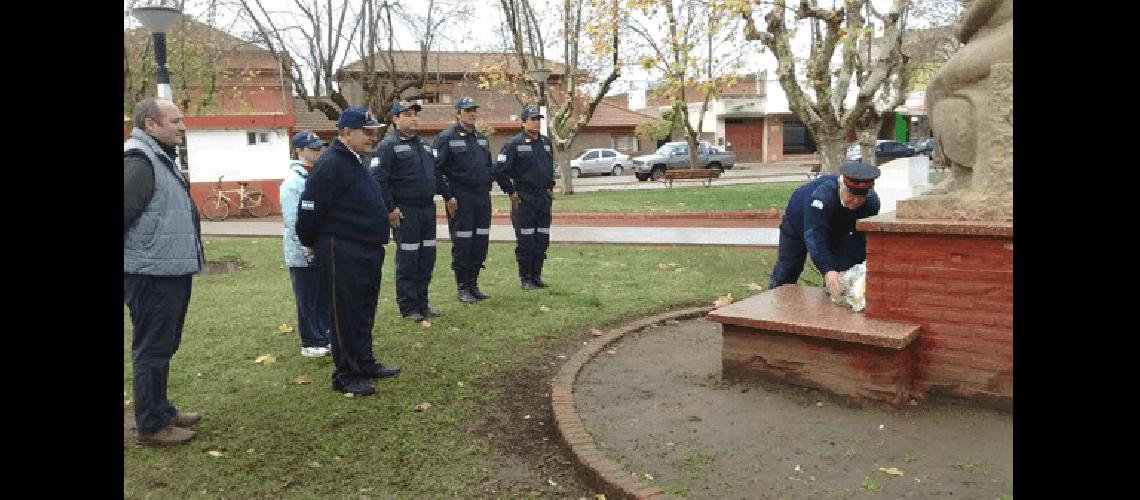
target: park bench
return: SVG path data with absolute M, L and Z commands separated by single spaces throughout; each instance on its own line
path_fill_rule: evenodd
M 719 178 L 721 173 L 719 169 L 681 169 L 679 170 L 669 170 L 665 171 L 662 180 L 667 183 L 667 187 L 671 188 L 674 180 L 697 180 L 702 182 L 706 187 L 710 187 L 712 179 Z
M 915 356 L 914 342 L 921 328 L 916 324 L 869 318 L 846 307 L 831 303 L 822 287 L 784 285 L 710 312 L 707 320 L 722 323 L 722 376 L 728 380 L 767 379 L 823 389 L 845 396 L 883 401 L 895 405 L 910 398 Z
M 805 172 L 805 174 L 808 178 L 808 180 L 812 180 L 818 177 L 821 173 L 822 167 L 820 162 L 815 162 L 811 163 L 806 163 L 801 165 L 809 168 L 808 172 Z

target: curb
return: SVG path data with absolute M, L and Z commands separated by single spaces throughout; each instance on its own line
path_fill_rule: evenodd
M 607 496 L 627 498 L 665 498 L 664 492 L 635 478 L 621 469 L 619 464 L 605 457 L 586 430 L 575 409 L 573 386 L 581 369 L 600 352 L 626 334 L 670 320 L 687 319 L 704 315 L 716 306 L 699 306 L 669 312 L 630 322 L 589 341 L 587 345 L 569 358 L 552 381 L 551 404 L 554 421 L 561 442 L 579 465 L 586 470 L 590 478 Z

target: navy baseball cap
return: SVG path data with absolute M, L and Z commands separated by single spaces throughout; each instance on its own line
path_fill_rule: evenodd
M 523 106 L 521 113 L 521 120 L 527 120 L 528 118 L 535 117 L 544 118 L 544 115 L 542 115 L 538 107 L 534 106 Z
M 412 109 L 418 113 L 422 110 L 422 106 L 418 104 L 413 103 L 406 101 L 397 101 L 391 106 L 390 112 L 393 116 L 399 114 L 408 109 Z
M 292 142 L 292 147 L 295 149 L 301 148 L 316 149 L 325 145 L 324 141 L 315 134 L 307 129 L 294 135 Z
M 843 164 L 840 169 L 840 173 L 843 177 L 844 183 L 850 192 L 855 195 L 866 195 L 873 186 L 875 179 L 879 177 L 881 173 L 879 168 L 873 165 L 856 161 L 851 161 Z
M 480 107 L 469 97 L 464 96 L 458 100 L 455 106 L 457 111 L 461 110 L 470 109 L 477 109 Z
M 369 110 L 363 107 L 351 107 L 343 110 L 337 122 L 337 128 L 350 128 L 354 129 L 367 128 L 378 128 L 382 126 L 371 114 Z

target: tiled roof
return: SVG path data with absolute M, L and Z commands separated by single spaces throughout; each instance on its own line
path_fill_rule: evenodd
M 477 52 L 433 51 L 428 54 L 427 69 L 428 73 L 455 74 L 482 73 L 484 68 L 491 66 L 501 66 L 507 73 L 516 74 L 521 71 L 514 53 L 502 52 Z M 420 51 L 393 51 L 392 55 L 397 73 L 420 73 Z M 545 59 L 546 66 L 552 70 L 552 75 L 563 75 L 566 67 L 561 63 Z M 340 72 L 360 72 L 363 68 L 363 61 L 359 60 L 341 67 Z M 382 61 L 376 61 L 376 71 L 383 71 L 386 66 Z M 373 57 L 387 57 L 385 53 Z
M 513 97 L 499 94 L 475 100 L 480 107 L 478 120 L 497 129 L 519 127 L 518 115 L 522 108 Z M 628 110 L 603 100 L 599 104 L 586 128 L 605 127 L 635 127 L 639 124 L 656 120 L 651 115 Z M 455 109 L 453 104 L 424 104 L 419 116 L 419 128 L 425 132 L 442 130 L 455 122 Z M 335 130 L 335 120 L 330 120 L 321 112 L 308 110 L 303 100 L 298 97 L 295 101 L 296 129 L 301 130 L 306 129 L 315 131 L 326 130 Z M 589 103 L 583 99 L 579 109 L 584 110 Z

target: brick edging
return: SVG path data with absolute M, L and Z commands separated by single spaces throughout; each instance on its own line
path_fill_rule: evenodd
M 577 376 L 586 363 L 603 350 L 626 334 L 670 320 L 686 319 L 703 315 L 712 310 L 714 306 L 699 306 L 669 312 L 626 323 L 598 337 L 590 339 L 585 346 L 567 360 L 552 382 L 551 404 L 554 421 L 560 440 L 577 462 L 606 494 L 613 497 L 638 498 L 664 498 L 664 492 L 633 477 L 622 470 L 619 464 L 605 457 L 587 432 L 575 408 L 573 392 L 573 386 Z

